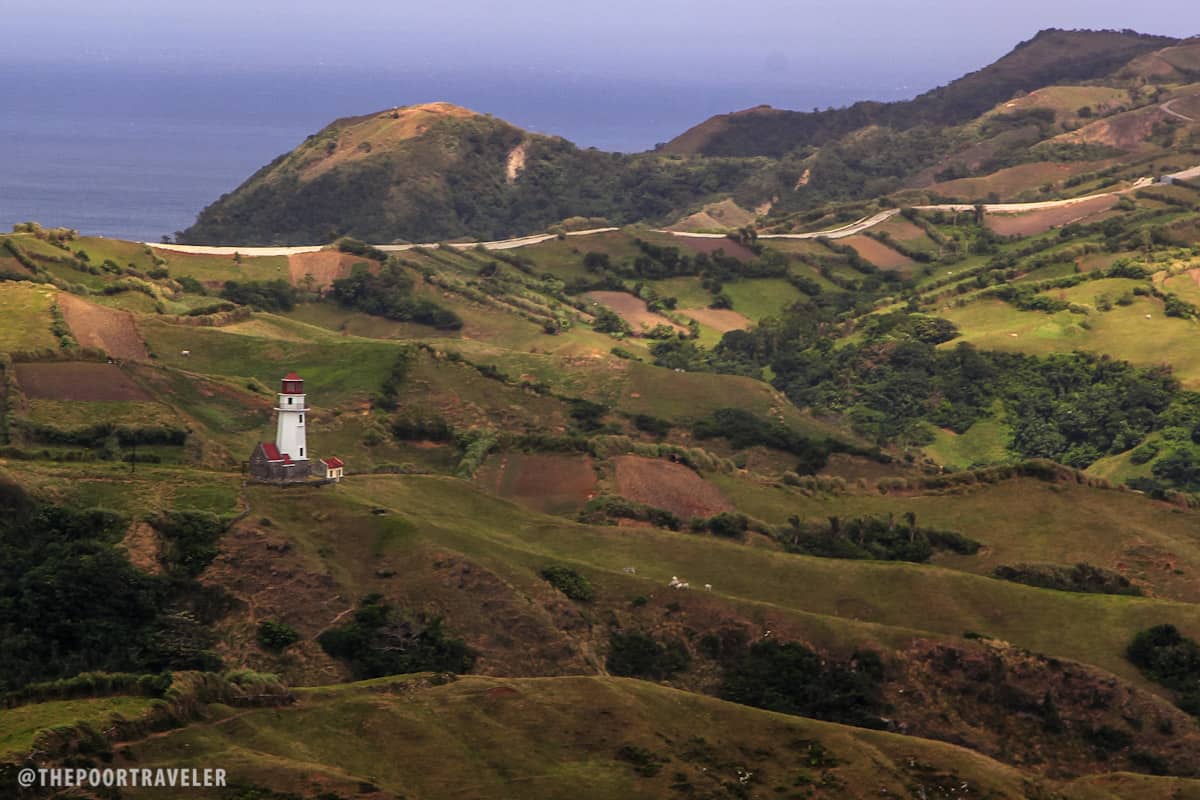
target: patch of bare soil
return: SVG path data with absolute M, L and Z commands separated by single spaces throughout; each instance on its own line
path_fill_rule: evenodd
M 559 513 L 579 510 L 594 496 L 597 479 L 591 458 L 586 456 L 511 453 L 489 461 L 478 477 L 480 484 L 497 495 L 513 500 L 524 506 L 548 513 Z
M 511 185 L 515 183 L 525 166 L 526 161 L 527 145 L 523 142 L 512 149 L 508 155 L 506 161 L 506 182 Z
M 626 292 L 602 291 L 585 292 L 585 296 L 609 308 L 629 324 L 636 333 L 650 330 L 660 324 L 669 326 L 680 333 L 687 330 L 662 315 L 649 311 L 644 300 Z
M 718 488 L 684 465 L 666 460 L 627 455 L 614 457 L 616 492 L 625 498 L 651 506 L 668 510 L 685 519 L 695 516 L 706 517 L 734 508 Z
M 131 564 L 138 569 L 149 574 L 159 574 L 163 570 L 159 559 L 161 543 L 157 533 L 151 525 L 143 521 L 139 521 L 132 524 L 128 530 L 121 544 L 124 549 Z
M 1032 235 L 1083 220 L 1111 209 L 1119 200 L 1114 194 L 1086 199 L 1076 203 L 1035 211 L 1012 214 L 989 213 L 985 219 L 987 226 L 996 233 L 1004 236 L 1019 235 L 1023 236 Z
M 327 289 L 334 280 L 349 276 L 353 265 L 365 259 L 335 250 L 320 250 L 322 251 L 288 255 L 289 281 L 295 286 L 308 286 L 308 276 L 312 275 L 312 289 Z
M 905 255 L 870 237 L 863 235 L 855 235 L 843 239 L 840 244 L 848 245 L 854 248 L 862 258 L 882 270 L 903 270 L 911 267 L 914 262 Z
M 669 227 L 669 230 L 680 231 L 696 231 L 729 228 L 739 228 L 754 223 L 756 214 L 740 206 L 729 197 L 721 201 L 704 206 L 700 211 L 683 218 Z
M 681 309 L 681 313 L 695 320 L 703 325 L 723 333 L 733 330 L 745 330 L 751 328 L 753 321 L 736 311 L 728 309 L 693 308 L 695 309 Z
M 1133 149 L 1143 144 L 1152 133 L 1155 124 L 1171 117 L 1157 106 L 1152 109 L 1139 109 L 1123 113 L 1096 121 L 1076 131 L 1056 137 L 1054 141 L 1058 140 L 1105 145 L 1123 149 Z
M 148 353 L 134 323 L 133 315 L 127 311 L 96 305 L 66 292 L 59 292 L 56 300 L 74 337 L 82 346 L 100 349 L 115 358 L 126 360 L 147 360 Z
M 83 401 L 124 401 L 143 402 L 152 400 L 152 396 L 131 379 L 119 366 L 93 362 L 55 362 L 51 363 L 20 363 L 14 365 L 18 382 L 23 394 L 32 399 L 72 400 Z

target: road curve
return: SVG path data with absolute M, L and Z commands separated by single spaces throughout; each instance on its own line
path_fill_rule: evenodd
M 1171 105 L 1183 98 L 1175 98 L 1160 105 L 1160 109 L 1166 113 L 1179 119 L 1190 122 L 1197 122 L 1198 120 L 1171 109 Z
M 286 256 L 320 251 L 326 247 L 321 245 L 293 246 L 210 246 L 167 243 L 141 242 L 152 248 L 173 252 L 208 255 L 231 255 L 238 254 L 249 257 Z M 507 250 L 536 244 L 556 238 L 557 234 L 544 233 L 509 239 L 484 242 L 448 243 L 451 247 L 462 250 L 480 247 L 491 250 Z M 438 248 L 440 243 L 419 243 L 374 245 L 377 249 L 387 252 L 401 252 L 418 248 Z M 616 227 L 605 227 L 586 230 L 567 232 L 568 237 L 585 236 L 620 230 Z

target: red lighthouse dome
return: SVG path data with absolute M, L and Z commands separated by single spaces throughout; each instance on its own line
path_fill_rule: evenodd
M 281 386 L 281 393 L 286 394 L 304 394 L 303 383 L 303 379 L 295 372 L 290 372 L 282 379 Z

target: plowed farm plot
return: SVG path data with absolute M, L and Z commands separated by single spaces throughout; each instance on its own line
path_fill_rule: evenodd
M 853 247 L 862 258 L 882 270 L 906 270 L 912 267 L 913 261 L 901 253 L 876 240 L 864 235 L 855 235 L 845 239 L 842 243 Z
M 129 377 L 120 367 L 110 364 L 91 362 L 57 362 L 53 363 L 20 363 L 13 365 L 22 394 L 31 399 L 89 401 L 113 401 L 148 402 L 153 400 L 152 396 Z
M 661 324 L 669 326 L 679 332 L 687 332 L 684 328 L 674 323 L 664 316 L 648 310 L 645 301 L 627 292 L 611 291 L 590 291 L 585 296 L 610 309 L 628 323 L 635 332 L 648 331 Z
M 1015 235 L 1027 236 L 1044 232 L 1048 230 L 1082 220 L 1107 211 L 1115 205 L 1118 199 L 1116 195 L 1108 195 L 1083 200 L 1077 203 L 1017 214 L 1003 214 L 989 213 L 986 217 L 986 224 L 995 233 L 1006 236 Z
M 479 474 L 478 481 L 485 489 L 529 508 L 547 513 L 568 513 L 580 510 L 595 493 L 597 478 L 590 457 L 543 454 L 508 453 L 498 458 L 491 459 Z
M 628 499 L 673 512 L 685 520 L 695 516 L 706 517 L 725 511 L 733 511 L 733 506 L 716 486 L 710 483 L 685 465 L 669 461 L 635 456 L 619 456 L 612 459 L 615 469 L 615 480 L 617 493 Z
M 311 275 L 311 288 L 316 289 L 327 288 L 333 281 L 350 275 L 354 264 L 359 263 L 368 263 L 361 257 L 333 250 L 320 251 L 287 256 L 290 282 L 295 286 L 307 286 Z
M 96 305 L 66 292 L 61 292 L 56 299 L 74 338 L 83 346 L 97 348 L 116 358 L 131 360 L 144 360 L 148 358 L 147 350 L 135 326 L 132 314 L 127 311 Z

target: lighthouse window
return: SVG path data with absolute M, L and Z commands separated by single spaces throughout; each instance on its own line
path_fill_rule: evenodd
M 299 416 L 299 423 L 302 424 L 303 424 L 304 420 L 303 414 L 302 414 L 300 415 Z
M 302 446 L 299 450 L 300 456 L 303 457 L 304 455 L 304 449 Z
M 290 406 L 293 402 L 293 398 L 288 398 L 288 403 Z

